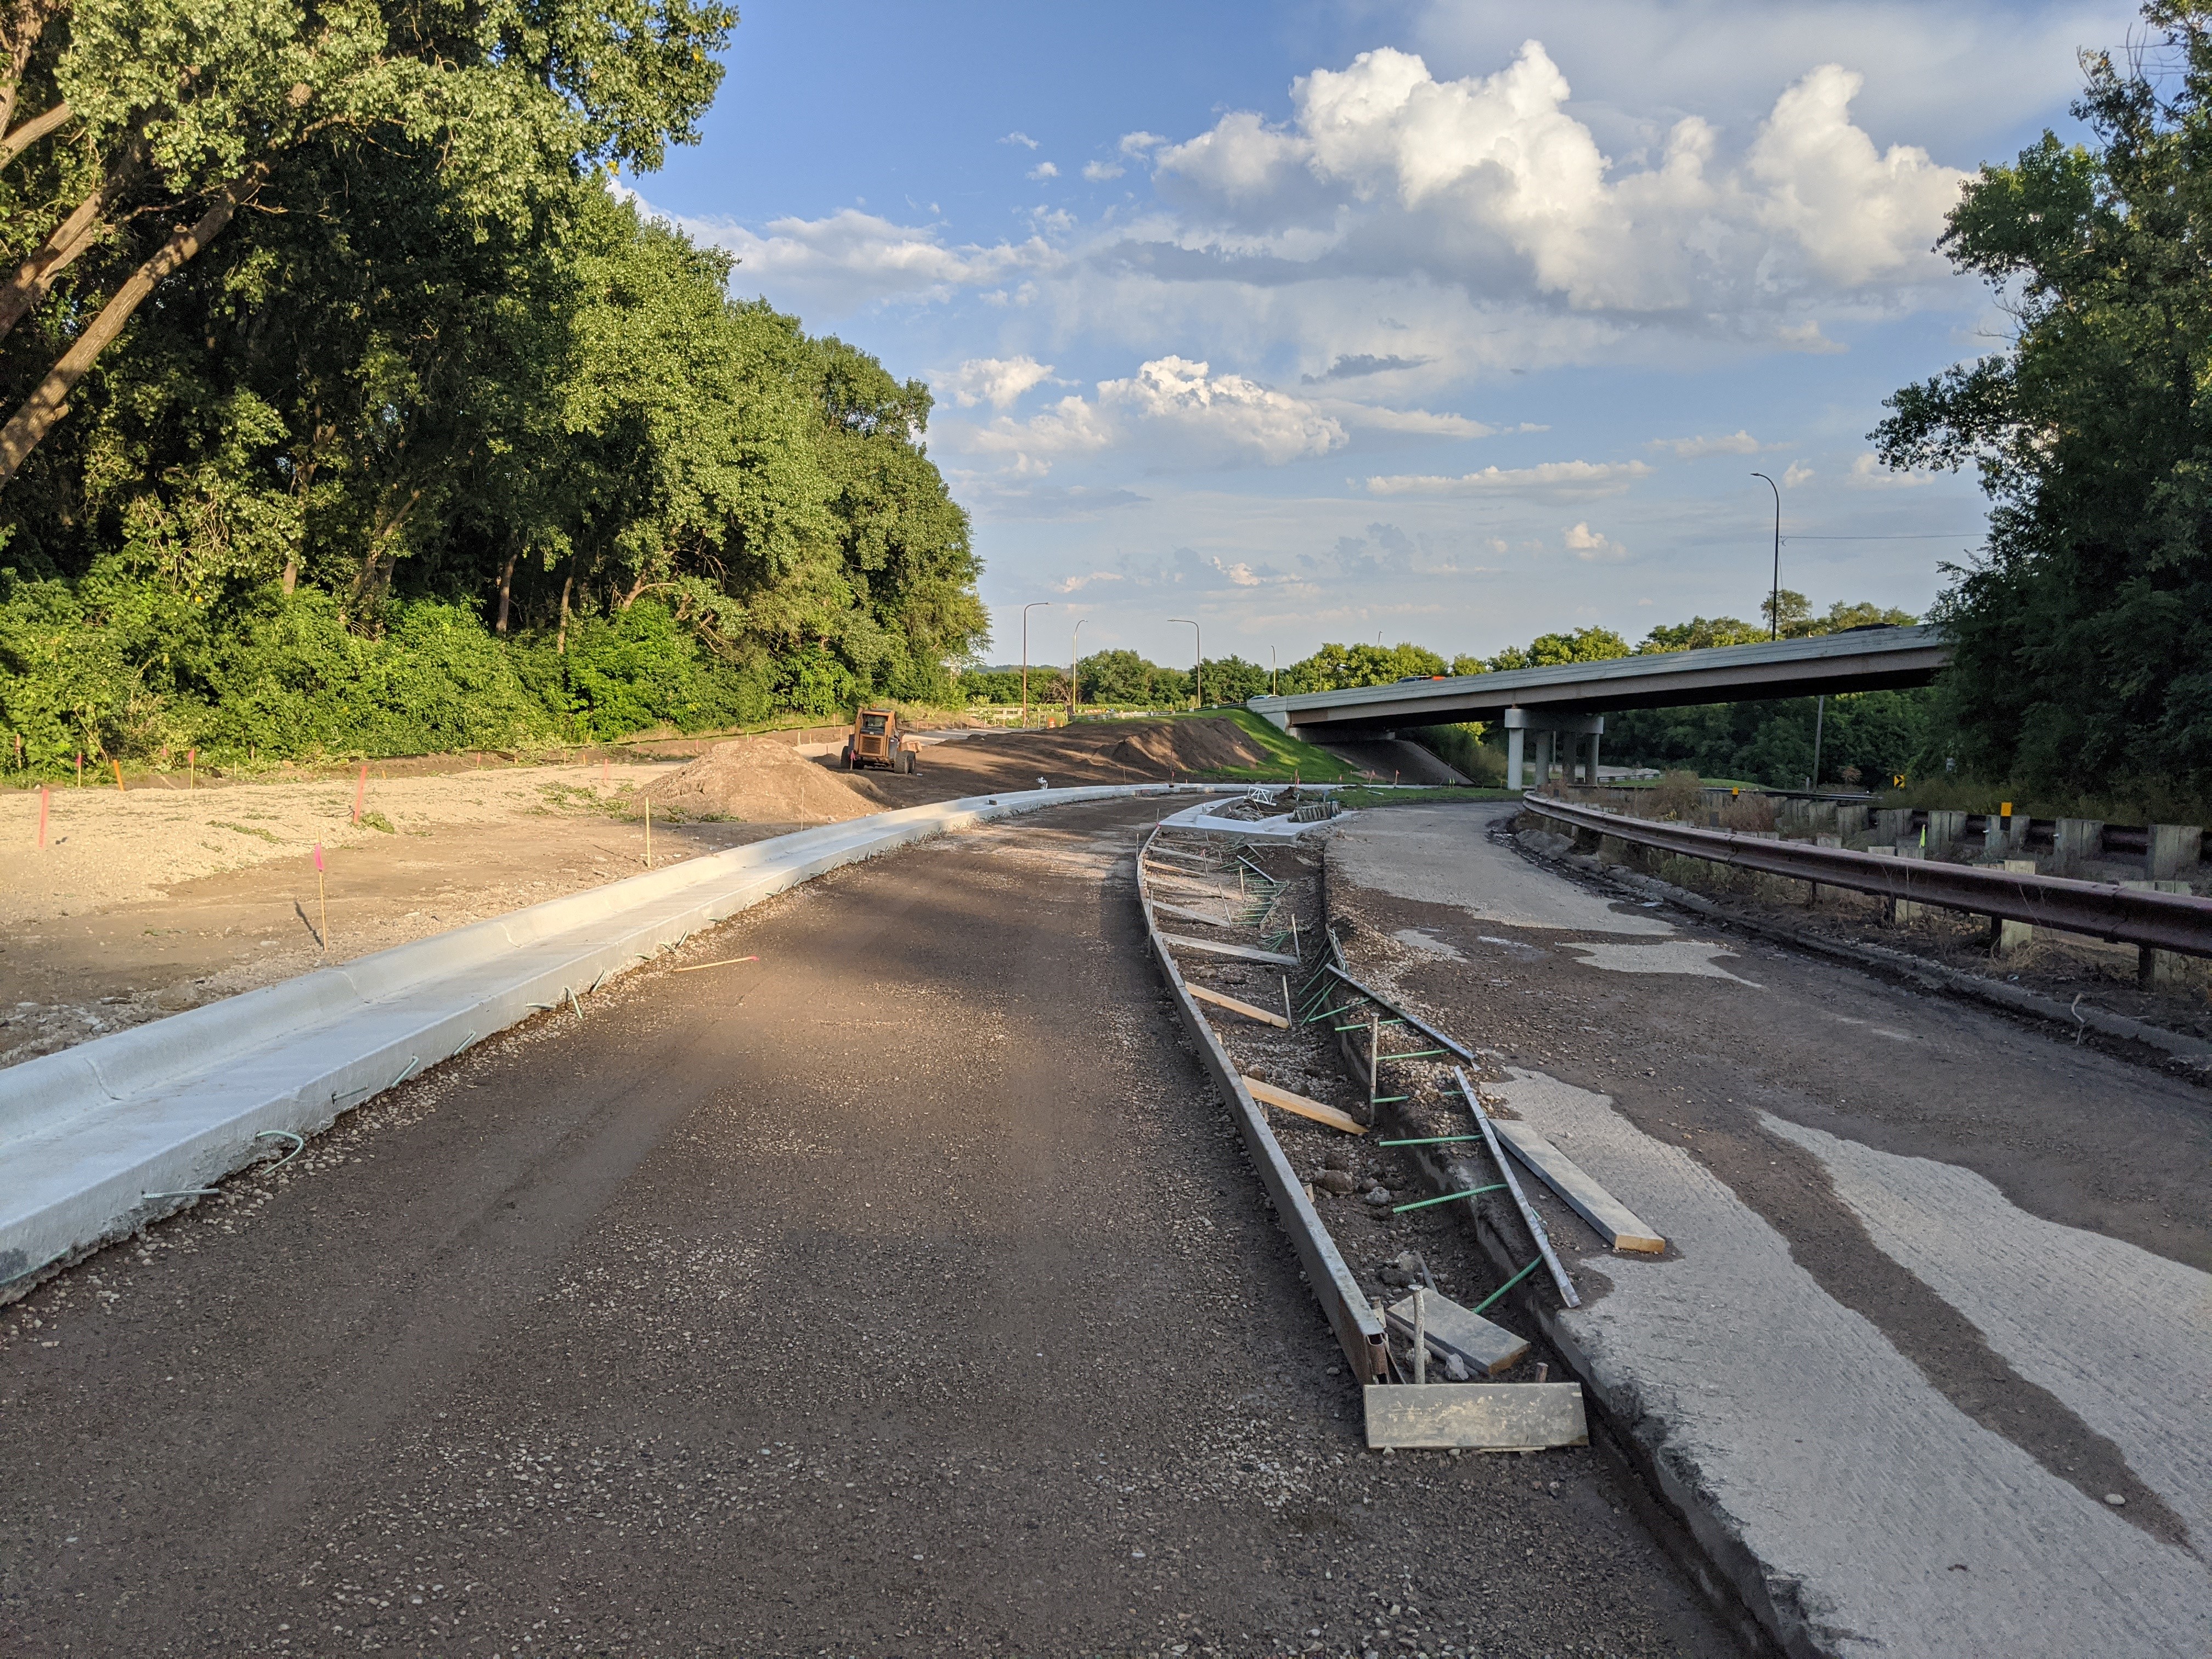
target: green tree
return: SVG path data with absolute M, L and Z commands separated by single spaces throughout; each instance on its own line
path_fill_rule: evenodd
M 1548 633 L 1537 636 L 1527 648 L 1510 647 L 1490 659 L 1490 666 L 1495 670 L 1547 666 L 1610 659 L 1632 654 L 1625 640 L 1611 630 L 1592 626 L 1565 633 Z
M 1408 642 L 1389 647 L 1362 643 L 1349 646 L 1328 642 L 1314 654 L 1285 669 L 1281 682 L 1285 691 L 1333 690 L 1390 683 L 1407 678 L 1449 672 L 1445 659 L 1435 653 Z
M 0 282 L 0 335 L 39 313 L 48 320 L 38 341 L 11 355 L 16 409 L 0 434 L 0 485 L 6 485 L 66 410 L 75 388 L 155 290 L 206 249 L 291 166 L 315 166 L 332 150 L 371 144 L 431 158 L 442 192 L 477 222 L 526 220 L 540 210 L 542 195 L 611 163 L 656 167 L 667 141 L 690 139 L 721 76 L 712 53 L 726 44 L 735 9 L 714 1 L 650 0 L 613 7 L 559 0 L 532 9 L 375 0 L 325 0 L 311 9 L 258 0 L 30 0 L 0 16 L 0 40 L 12 71 L 0 100 L 0 165 L 26 163 L 0 190 L 12 276 Z
M 1967 766 L 1984 775 L 2054 788 L 2143 781 L 2201 795 L 2212 791 L 2212 407 L 2203 391 L 2212 381 L 2212 7 L 2203 0 L 2155 0 L 2142 14 L 2157 43 L 2118 62 L 2108 52 L 2087 55 L 2087 84 L 2075 110 L 2095 137 L 2094 147 L 2063 144 L 2052 134 L 1970 182 L 1940 244 L 1956 264 L 1998 288 L 2014 323 L 2010 349 L 1899 391 L 1873 438 L 1893 467 L 1975 467 L 1992 502 L 1986 551 L 1954 575 L 1936 612 L 1954 648 L 1942 688 Z
M 1204 697 L 1208 705 L 1240 705 L 1249 698 L 1267 693 L 1269 674 L 1265 668 L 1234 655 L 1205 660 L 1203 666 Z

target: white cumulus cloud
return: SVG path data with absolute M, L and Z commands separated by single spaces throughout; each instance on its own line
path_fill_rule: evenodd
M 1006 410 L 1030 389 L 1051 378 L 1052 368 L 1025 356 L 1009 358 L 979 358 L 964 361 L 951 373 L 935 377 L 934 388 L 947 395 L 957 407 L 970 408 L 987 402 L 994 409 Z
M 1562 532 L 1565 546 L 1583 561 L 1610 562 L 1627 558 L 1627 548 L 1601 532 L 1592 531 L 1586 521 L 1577 523 Z
M 1694 114 L 1677 119 L 1646 165 L 1625 168 L 1605 155 L 1589 128 L 1566 111 L 1570 84 L 1540 43 L 1531 40 L 1498 73 L 1438 82 L 1420 56 L 1389 48 L 1362 53 L 1345 70 L 1316 70 L 1294 85 L 1291 120 L 1279 126 L 1249 111 L 1230 112 L 1205 133 L 1155 153 L 1162 191 L 1184 211 L 1183 246 L 1246 259 L 1263 251 L 1318 270 L 1413 269 L 1491 298 L 1545 296 L 1580 310 L 1687 315 L 1725 306 L 1784 309 L 1792 300 L 1937 276 L 1943 267 L 1929 249 L 1966 176 L 1908 145 L 1881 151 L 1849 118 L 1861 77 L 1833 64 L 1817 67 L 1782 93 L 1744 154 L 1725 157 L 1718 131 Z M 1795 321 L 1801 349 L 1820 349 L 1818 336 Z
M 1094 160 L 1085 164 L 1082 169 L 1082 177 L 1088 181 L 1101 182 L 1121 177 L 1126 169 L 1118 163 Z
M 811 311 L 847 312 L 873 301 L 896 299 L 940 301 L 963 289 L 988 289 L 1059 267 L 1064 257 L 1040 238 L 989 246 L 947 246 L 933 228 L 903 226 L 853 208 L 817 219 L 781 218 L 769 222 L 763 233 L 722 222 L 690 221 L 684 227 L 702 240 L 734 252 L 741 263 L 730 284 L 738 292 L 765 292 L 779 304 Z
M 1025 176 L 1035 182 L 1059 177 L 1059 170 L 1056 165 L 1049 161 L 1044 161 L 1028 171 Z
M 1004 136 L 998 142 L 1003 144 L 1019 146 L 1033 151 L 1039 148 L 1039 142 L 1021 131 L 1013 131 Z
M 1342 423 L 1310 403 L 1234 374 L 1213 376 L 1208 363 L 1171 356 L 1146 362 L 1131 377 L 1100 381 L 1091 399 L 1071 395 L 1025 422 L 1003 416 L 961 441 L 971 450 L 1005 456 L 1012 465 L 1034 467 L 1054 458 L 1124 448 L 1144 451 L 1157 465 L 1214 465 L 1242 461 L 1273 465 L 1327 453 L 1347 441 Z

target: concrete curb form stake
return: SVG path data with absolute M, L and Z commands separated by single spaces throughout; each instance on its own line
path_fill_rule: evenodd
M 1148 784 L 1060 788 L 934 803 L 786 835 L 569 896 L 216 1002 L 0 1071 L 0 1304 L 20 1297 L 49 1271 L 173 1212 L 269 1150 L 268 1134 L 315 1135 L 349 1109 L 545 1007 L 562 1006 L 696 933 L 820 873 L 949 832 L 1048 806 L 1140 796 L 1213 793 L 1231 786 Z

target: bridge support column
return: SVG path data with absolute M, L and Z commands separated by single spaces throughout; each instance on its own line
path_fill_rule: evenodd
M 1509 787 L 1517 789 L 1529 786 L 1521 773 L 1521 758 L 1524 753 L 1524 734 L 1534 733 L 1534 787 L 1540 787 L 1550 780 L 1553 762 L 1564 762 L 1567 781 L 1576 781 L 1578 768 L 1575 738 L 1587 737 L 1589 740 L 1589 779 L 1595 783 L 1598 738 L 1603 729 L 1603 716 L 1553 713 L 1514 707 L 1505 709 L 1504 723 L 1507 731 Z

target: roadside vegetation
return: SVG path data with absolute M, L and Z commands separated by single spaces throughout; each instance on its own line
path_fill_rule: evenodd
M 2153 0 L 2129 49 L 2085 52 L 2087 86 L 2075 110 L 2094 142 L 2069 145 L 2048 131 L 2009 166 L 1989 166 L 1968 185 L 1940 244 L 1958 270 L 1986 278 L 2008 317 L 2008 349 L 1898 392 L 1875 438 L 1884 461 L 1899 469 L 1975 469 L 1992 503 L 1986 551 L 1954 576 L 1936 615 L 1954 640 L 1955 663 L 1938 690 L 1942 740 L 1963 774 L 2054 799 L 2100 795 L 2202 821 L 2212 799 L 2212 273 L 2203 257 L 2212 216 L 2212 6 L 2204 0 Z
M 986 635 L 966 519 L 924 453 L 929 392 L 764 305 L 727 300 L 730 259 L 640 214 L 616 184 L 696 136 L 737 15 L 713 0 L 551 0 L 532 14 L 355 0 L 331 8 L 154 12 L 116 0 L 31 1 L 0 21 L 20 74 L 1 95 L 0 237 L 0 377 L 10 413 L 0 439 L 0 740 L 17 775 L 61 775 L 76 763 L 398 754 L 580 743 L 653 728 L 693 731 L 763 722 L 782 710 L 836 718 L 861 696 L 956 702 L 948 670 Z

